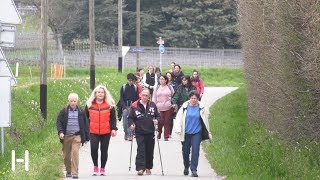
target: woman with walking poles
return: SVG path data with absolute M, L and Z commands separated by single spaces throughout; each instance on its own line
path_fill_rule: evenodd
M 156 129 L 155 127 L 158 123 L 160 119 L 159 113 L 155 103 L 149 100 L 150 96 L 150 92 L 149 89 L 143 89 L 139 95 L 140 99 L 136 101 L 132 104 L 130 112 L 128 118 L 130 128 L 135 131 L 136 138 L 137 144 L 136 166 L 136 170 L 140 176 L 144 174 L 144 171 L 147 175 L 151 175 L 151 170 L 153 167 L 154 150 L 155 142 L 155 136 L 154 134 Z
M 205 108 L 203 104 L 199 101 L 200 95 L 197 91 L 191 91 L 189 94 L 189 100 L 183 103 L 176 116 L 174 123 L 174 132 L 178 134 L 180 139 L 182 143 L 182 149 L 184 168 L 183 174 L 188 176 L 189 172 L 190 167 L 192 177 L 198 177 L 197 170 L 199 157 L 200 145 L 201 141 L 206 140 L 211 138 L 210 130 L 208 120 L 208 109 Z M 191 163 L 190 160 L 190 148 L 191 150 Z
M 115 102 L 110 93 L 105 86 L 99 84 L 93 91 L 87 102 L 86 111 L 87 116 L 89 120 L 90 134 L 91 155 L 94 166 L 93 171 L 93 176 L 98 175 L 99 170 L 98 165 L 98 149 L 100 144 L 101 157 L 100 170 L 100 175 L 105 175 L 105 167 L 108 157 L 108 149 L 111 136 L 113 137 L 117 134 L 115 106 Z

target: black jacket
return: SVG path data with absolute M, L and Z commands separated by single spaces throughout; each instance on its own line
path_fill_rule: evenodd
M 140 102 L 140 100 L 137 100 L 132 104 L 129 116 L 128 117 L 128 126 L 130 126 L 135 123 L 135 133 L 140 135 L 147 134 L 153 134 L 155 130 L 153 119 L 157 119 L 159 123 L 160 119 L 160 115 L 158 111 L 155 103 L 150 101 L 147 103 L 146 110 L 144 107 Z
M 89 141 L 89 128 L 87 119 L 83 110 L 82 110 L 77 106 L 78 113 L 78 117 L 80 132 L 81 142 L 82 144 L 87 141 Z M 62 109 L 59 114 L 57 118 L 56 127 L 57 125 L 58 136 L 61 132 L 65 134 L 66 134 L 66 129 L 68 122 L 68 114 L 70 106 L 68 104 L 68 106 Z

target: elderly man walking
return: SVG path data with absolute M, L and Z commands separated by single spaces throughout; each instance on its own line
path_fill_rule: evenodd
M 58 115 L 56 124 L 59 137 L 63 145 L 64 162 L 66 169 L 66 177 L 71 177 L 75 179 L 79 178 L 78 177 L 79 157 L 80 144 L 86 143 L 89 139 L 88 123 L 85 115 L 84 111 L 77 106 L 78 101 L 79 99 L 77 93 L 71 93 L 68 97 L 68 102 L 69 102 L 68 106 L 63 108 Z

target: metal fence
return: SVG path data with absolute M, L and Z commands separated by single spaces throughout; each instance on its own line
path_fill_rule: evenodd
M 165 53 L 161 56 L 162 62 L 162 66 L 169 66 L 171 62 L 175 62 L 182 65 L 186 66 L 203 67 L 215 67 L 219 66 L 232 67 L 239 67 L 243 66 L 241 50 L 236 49 L 232 50 L 222 49 L 203 49 L 181 48 L 166 48 Z M 118 60 L 118 52 L 117 47 L 104 47 L 96 50 L 95 57 L 95 61 L 96 65 L 101 66 L 117 66 Z M 66 51 L 65 54 L 67 65 L 72 66 L 88 66 L 90 62 L 89 60 L 90 58 L 89 50 L 84 50 L 80 51 L 74 50 L 76 51 Z M 159 66 L 160 59 L 160 55 L 158 47 L 142 47 L 144 50 L 140 53 L 140 57 L 139 66 L 143 67 L 151 65 Z M 137 67 L 137 54 L 129 51 L 124 58 L 124 67 Z
M 183 66 L 206 67 L 242 67 L 243 65 L 241 49 L 211 49 L 189 48 L 173 48 L 167 47 L 165 52 L 162 56 L 162 67 L 169 67 L 171 62 L 175 62 Z M 41 36 L 36 33 L 25 33 L 17 35 L 16 45 L 14 49 L 4 49 L 5 54 L 10 63 L 18 62 L 22 64 L 31 65 L 39 65 L 40 59 L 40 40 Z M 82 45 L 75 47 L 87 47 L 85 48 L 67 48 L 64 52 L 64 58 L 59 58 L 58 54 L 54 47 L 55 43 L 52 38 L 52 35 L 49 35 L 48 52 L 48 64 L 55 64 L 59 63 L 62 64 L 65 62 L 66 66 L 79 67 L 90 65 L 90 52 L 86 42 Z M 96 46 L 95 61 L 96 66 L 105 66 L 118 67 L 118 46 Z M 141 47 L 139 66 L 144 67 L 151 65 L 159 66 L 160 56 L 158 47 Z M 137 56 L 136 52 L 131 51 L 134 47 L 124 56 L 124 67 L 137 67 Z

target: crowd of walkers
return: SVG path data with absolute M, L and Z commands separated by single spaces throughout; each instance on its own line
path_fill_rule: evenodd
M 90 140 L 91 154 L 93 165 L 93 175 L 106 175 L 105 167 L 108 157 L 108 150 L 110 138 L 117 135 L 117 122 L 116 113 L 118 116 L 118 120 L 122 122 L 124 133 L 124 141 L 131 141 L 136 139 L 137 147 L 137 152 L 135 164 L 138 175 L 150 175 L 153 167 L 153 157 L 154 153 L 155 139 L 158 141 L 163 137 L 164 141 L 169 141 L 173 132 L 177 134 L 182 143 L 182 154 L 184 165 L 184 169 L 183 174 L 188 176 L 190 168 L 192 177 L 198 177 L 197 170 L 199 155 L 201 141 L 211 138 L 208 123 L 208 112 L 201 102 L 204 91 L 204 84 L 197 70 L 193 71 L 191 76 L 187 75 L 183 73 L 180 65 L 172 62 L 170 70 L 162 74 L 159 67 L 149 66 L 146 74 L 143 69 L 138 69 L 137 72 L 127 74 L 127 82 L 121 85 L 119 102 L 116 104 L 111 94 L 105 86 L 100 85 L 95 88 L 87 101 L 84 111 L 77 105 L 78 99 L 78 95 L 72 92 L 68 98 L 69 103 L 67 107 L 63 108 L 60 112 L 57 119 L 57 127 L 59 138 L 63 145 L 64 162 L 66 169 L 66 177 L 78 178 L 79 153 L 80 145 L 86 143 Z M 99 146 L 101 156 L 99 169 L 98 165 L 98 156 Z

